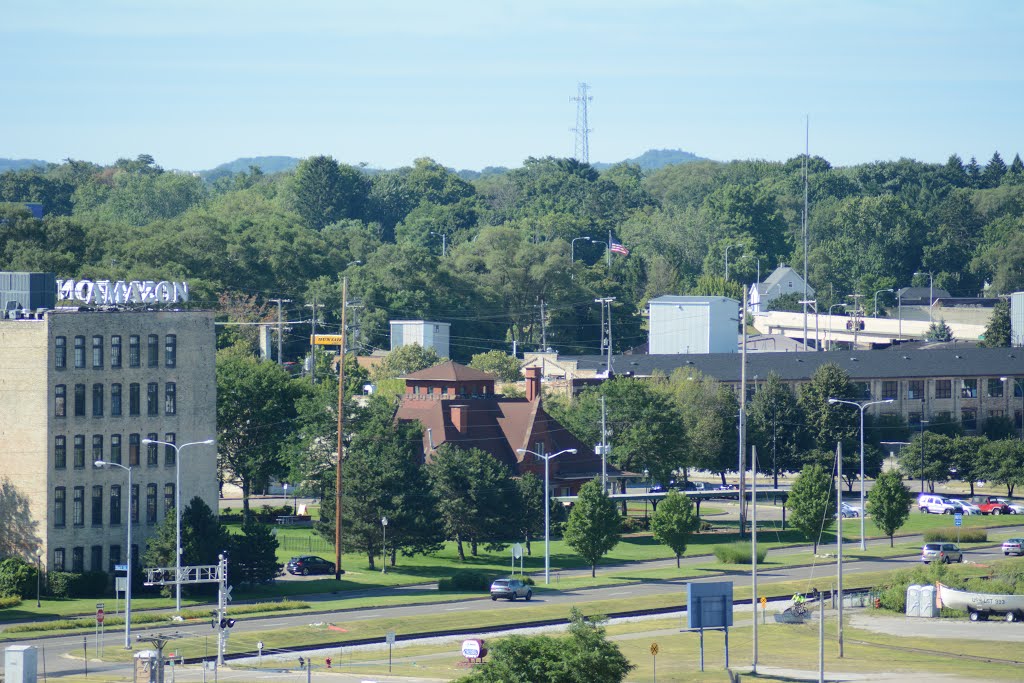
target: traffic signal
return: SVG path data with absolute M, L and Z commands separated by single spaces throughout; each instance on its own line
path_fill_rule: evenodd
M 230 628 L 234 626 L 236 622 L 236 619 L 226 618 L 222 618 L 219 623 L 221 629 Z

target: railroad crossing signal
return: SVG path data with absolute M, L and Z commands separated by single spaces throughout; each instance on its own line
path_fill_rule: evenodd
M 766 596 L 762 596 L 760 599 L 760 605 L 762 609 L 765 609 L 767 604 Z
M 659 647 L 657 643 L 652 643 L 650 647 L 650 651 L 652 655 L 652 656 L 656 656 L 659 652 Z

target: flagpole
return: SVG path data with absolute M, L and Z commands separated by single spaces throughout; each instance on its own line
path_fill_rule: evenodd
M 608 243 L 606 251 L 606 256 L 607 266 L 610 272 L 611 266 L 611 258 L 612 232 L 613 231 L 609 230 L 608 239 Z

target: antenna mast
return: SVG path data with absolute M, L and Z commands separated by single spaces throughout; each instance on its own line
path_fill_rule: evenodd
M 578 86 L 578 96 L 568 98 L 577 103 L 576 127 L 571 129 L 575 134 L 575 147 L 574 158 L 578 161 L 589 164 L 589 132 L 593 132 L 588 126 L 588 104 L 593 98 L 587 94 L 590 86 L 582 81 Z
M 808 286 L 808 190 L 809 155 L 809 116 L 805 116 L 805 153 L 803 161 L 804 201 L 802 220 L 804 266 L 803 271 L 804 288 L 803 299 L 803 338 L 804 348 L 807 349 L 808 320 L 807 316 Z M 816 338 L 816 351 L 819 342 Z

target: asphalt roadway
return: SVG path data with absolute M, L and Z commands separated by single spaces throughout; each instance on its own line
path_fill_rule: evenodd
M 535 594 L 532 602 L 492 601 L 487 597 L 456 602 L 358 609 L 349 611 L 316 612 L 316 600 L 338 600 L 338 595 L 307 596 L 302 599 L 314 603 L 312 610 L 297 615 L 256 617 L 239 619 L 232 630 L 235 634 L 306 626 L 316 622 L 329 622 L 340 627 L 358 621 L 428 615 L 443 612 L 475 612 L 497 610 L 530 610 L 533 603 L 584 605 L 589 602 L 630 597 L 665 595 L 682 592 L 688 579 L 571 590 L 549 595 Z M 4 644 L 33 644 L 43 649 L 40 656 L 45 658 L 47 676 L 56 678 L 83 673 L 83 635 L 89 644 L 89 672 L 130 676 L 130 665 L 122 662 L 105 662 L 96 657 L 92 632 L 71 635 L 24 640 Z M 830 558 L 818 558 L 814 566 L 758 570 L 759 582 L 806 581 L 808 591 L 813 587 L 827 589 L 835 579 L 835 562 Z M 894 558 L 844 562 L 844 575 L 863 572 L 885 571 L 912 566 L 920 561 L 918 554 Z M 210 638 L 211 651 L 215 653 L 216 641 L 207 622 L 170 627 L 134 629 L 135 634 L 156 633 L 177 633 Z M 997 545 L 965 552 L 965 562 L 987 562 L 1004 557 Z M 106 649 L 123 647 L 123 630 L 111 629 L 104 637 Z M 675 559 L 630 563 L 639 570 L 675 566 Z M 422 585 L 389 590 L 436 595 L 435 586 Z M 775 557 L 808 552 L 809 545 L 772 550 Z M 683 565 L 706 563 L 708 555 L 683 558 Z M 560 578 L 589 573 L 589 569 L 559 572 Z M 869 546 L 888 545 L 888 539 L 869 540 Z M 1022 534 L 1024 527 L 1009 527 L 999 531 Z M 845 543 L 845 549 L 853 550 L 858 544 L 856 540 Z M 900 537 L 901 542 L 920 540 L 920 536 Z M 819 553 L 830 552 L 834 549 L 819 546 Z M 329 680 L 341 681 L 340 674 L 332 674 Z M 136 649 L 144 649 L 146 645 L 138 644 Z M 229 639 L 228 652 L 232 651 Z

